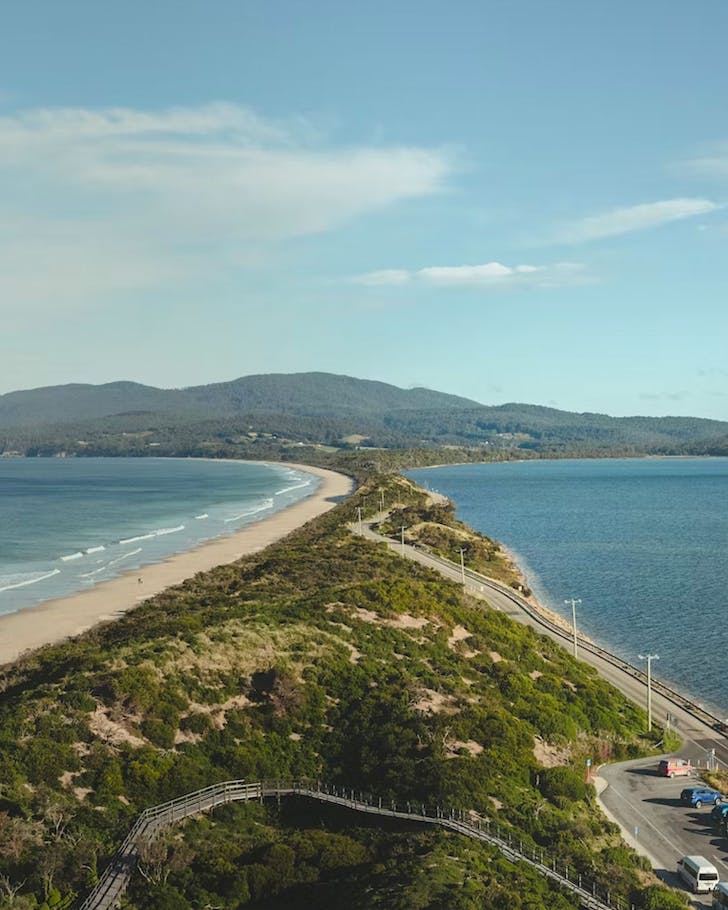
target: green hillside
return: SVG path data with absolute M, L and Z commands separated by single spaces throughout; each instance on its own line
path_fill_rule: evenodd
M 425 389 L 403 390 L 389 384 L 323 373 L 249 376 L 230 382 L 167 391 L 127 382 L 100 386 L 70 385 L 0 395 L 0 451 L 24 454 L 156 454 L 149 449 L 160 447 L 164 454 L 221 454 L 257 457 L 246 450 L 262 437 L 277 440 L 273 448 L 291 443 L 344 447 L 361 446 L 388 449 L 466 447 L 488 458 L 492 452 L 560 456 L 659 454 L 710 454 L 725 451 L 728 423 L 689 417 L 615 417 L 592 413 L 574 413 L 533 405 L 513 403 L 491 406 Z
M 653 747 L 640 736 L 646 721 L 641 711 L 556 644 L 464 594 L 459 586 L 348 532 L 359 505 L 367 514 L 383 491 L 387 502 L 437 529 L 436 546 L 447 553 L 449 533 L 460 540 L 464 529 L 408 480 L 375 476 L 351 499 L 274 547 L 168 590 L 112 624 L 94 629 L 72 642 L 48 648 L 3 671 L 0 701 L 0 890 L 3 907 L 44 907 L 91 887 L 140 809 L 224 779 L 314 778 L 392 799 L 471 810 L 533 849 L 539 849 L 642 910 L 683 907 L 682 899 L 666 891 L 596 809 L 593 791 L 583 780 L 584 759 L 639 755 Z M 368 825 L 349 816 L 272 805 L 227 808 L 186 824 L 159 842 L 132 881 L 126 907 L 136 910 L 334 906 L 344 892 L 353 907 L 567 910 L 575 901 L 529 871 L 453 834 Z M 483 560 L 498 563 L 498 548 L 484 537 L 478 547 Z
M 145 412 L 196 417 L 265 413 L 308 416 L 383 415 L 391 411 L 409 410 L 454 409 L 477 406 L 473 401 L 424 389 L 403 390 L 385 383 L 323 373 L 250 375 L 233 381 L 179 389 L 164 390 L 129 382 L 116 382 L 98 386 L 76 384 L 13 392 L 0 396 L 0 427 L 33 426 L 62 422 L 79 422 L 122 414 Z

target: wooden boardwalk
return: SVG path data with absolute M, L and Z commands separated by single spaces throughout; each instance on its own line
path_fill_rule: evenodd
M 305 798 L 340 806 L 349 810 L 420 824 L 435 825 L 495 847 L 509 860 L 523 863 L 578 897 L 581 906 L 587 910 L 627 910 L 624 902 L 578 876 L 570 876 L 568 867 L 561 866 L 542 851 L 531 850 L 507 836 L 501 836 L 500 830 L 462 811 L 427 810 L 424 806 L 409 803 L 404 805 L 388 804 L 364 798 L 362 794 L 325 787 L 319 782 L 305 781 L 248 783 L 242 780 L 233 780 L 210 786 L 146 810 L 140 815 L 97 885 L 77 910 L 110 910 L 118 906 L 138 862 L 138 847 L 141 842 L 152 840 L 165 829 L 184 819 L 232 802 L 293 797 Z

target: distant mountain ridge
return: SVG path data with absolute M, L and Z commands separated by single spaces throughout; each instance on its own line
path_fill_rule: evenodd
M 198 416 L 204 418 L 260 412 L 332 417 L 382 413 L 392 410 L 422 410 L 482 407 L 478 402 L 422 388 L 404 390 L 386 383 L 318 372 L 291 374 L 264 374 L 242 377 L 232 381 L 178 389 L 161 389 L 123 380 L 102 385 L 72 384 L 12 392 L 0 396 L 0 427 L 32 426 L 89 420 L 133 412 Z
M 616 417 L 595 413 L 572 413 L 542 406 L 517 403 L 488 406 L 469 399 L 423 388 L 403 389 L 387 383 L 319 372 L 253 375 L 226 382 L 179 389 L 161 389 L 132 382 L 114 382 L 102 385 L 71 384 L 10 393 L 0 396 L 0 450 L 26 452 L 129 451 L 129 437 L 139 436 L 137 455 L 141 446 L 162 446 L 165 453 L 189 453 L 242 445 L 246 439 L 277 439 L 282 444 L 366 445 L 383 448 L 431 448 L 450 446 L 518 451 L 550 455 L 651 454 L 728 454 L 728 422 L 690 417 Z

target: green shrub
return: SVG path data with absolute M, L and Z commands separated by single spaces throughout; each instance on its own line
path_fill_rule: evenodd
M 148 718 L 141 722 L 141 730 L 144 736 L 152 743 L 160 748 L 168 749 L 173 747 L 176 733 L 176 729 L 164 721 L 153 718 Z
M 539 773 L 540 779 L 540 789 L 543 795 L 552 802 L 562 799 L 572 802 L 585 802 L 591 790 L 580 773 L 570 767 L 554 767 L 545 769 Z
M 204 735 L 212 729 L 212 723 L 208 714 L 201 712 L 196 712 L 181 719 L 179 726 L 181 730 L 195 734 Z

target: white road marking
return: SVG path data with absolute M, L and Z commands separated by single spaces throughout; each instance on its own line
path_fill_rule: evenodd
M 667 844 L 680 855 L 681 851 L 678 846 L 667 838 L 663 833 L 643 812 L 636 808 L 632 802 L 609 782 L 609 788 L 620 798 L 629 805 L 633 812 L 637 815 Z

